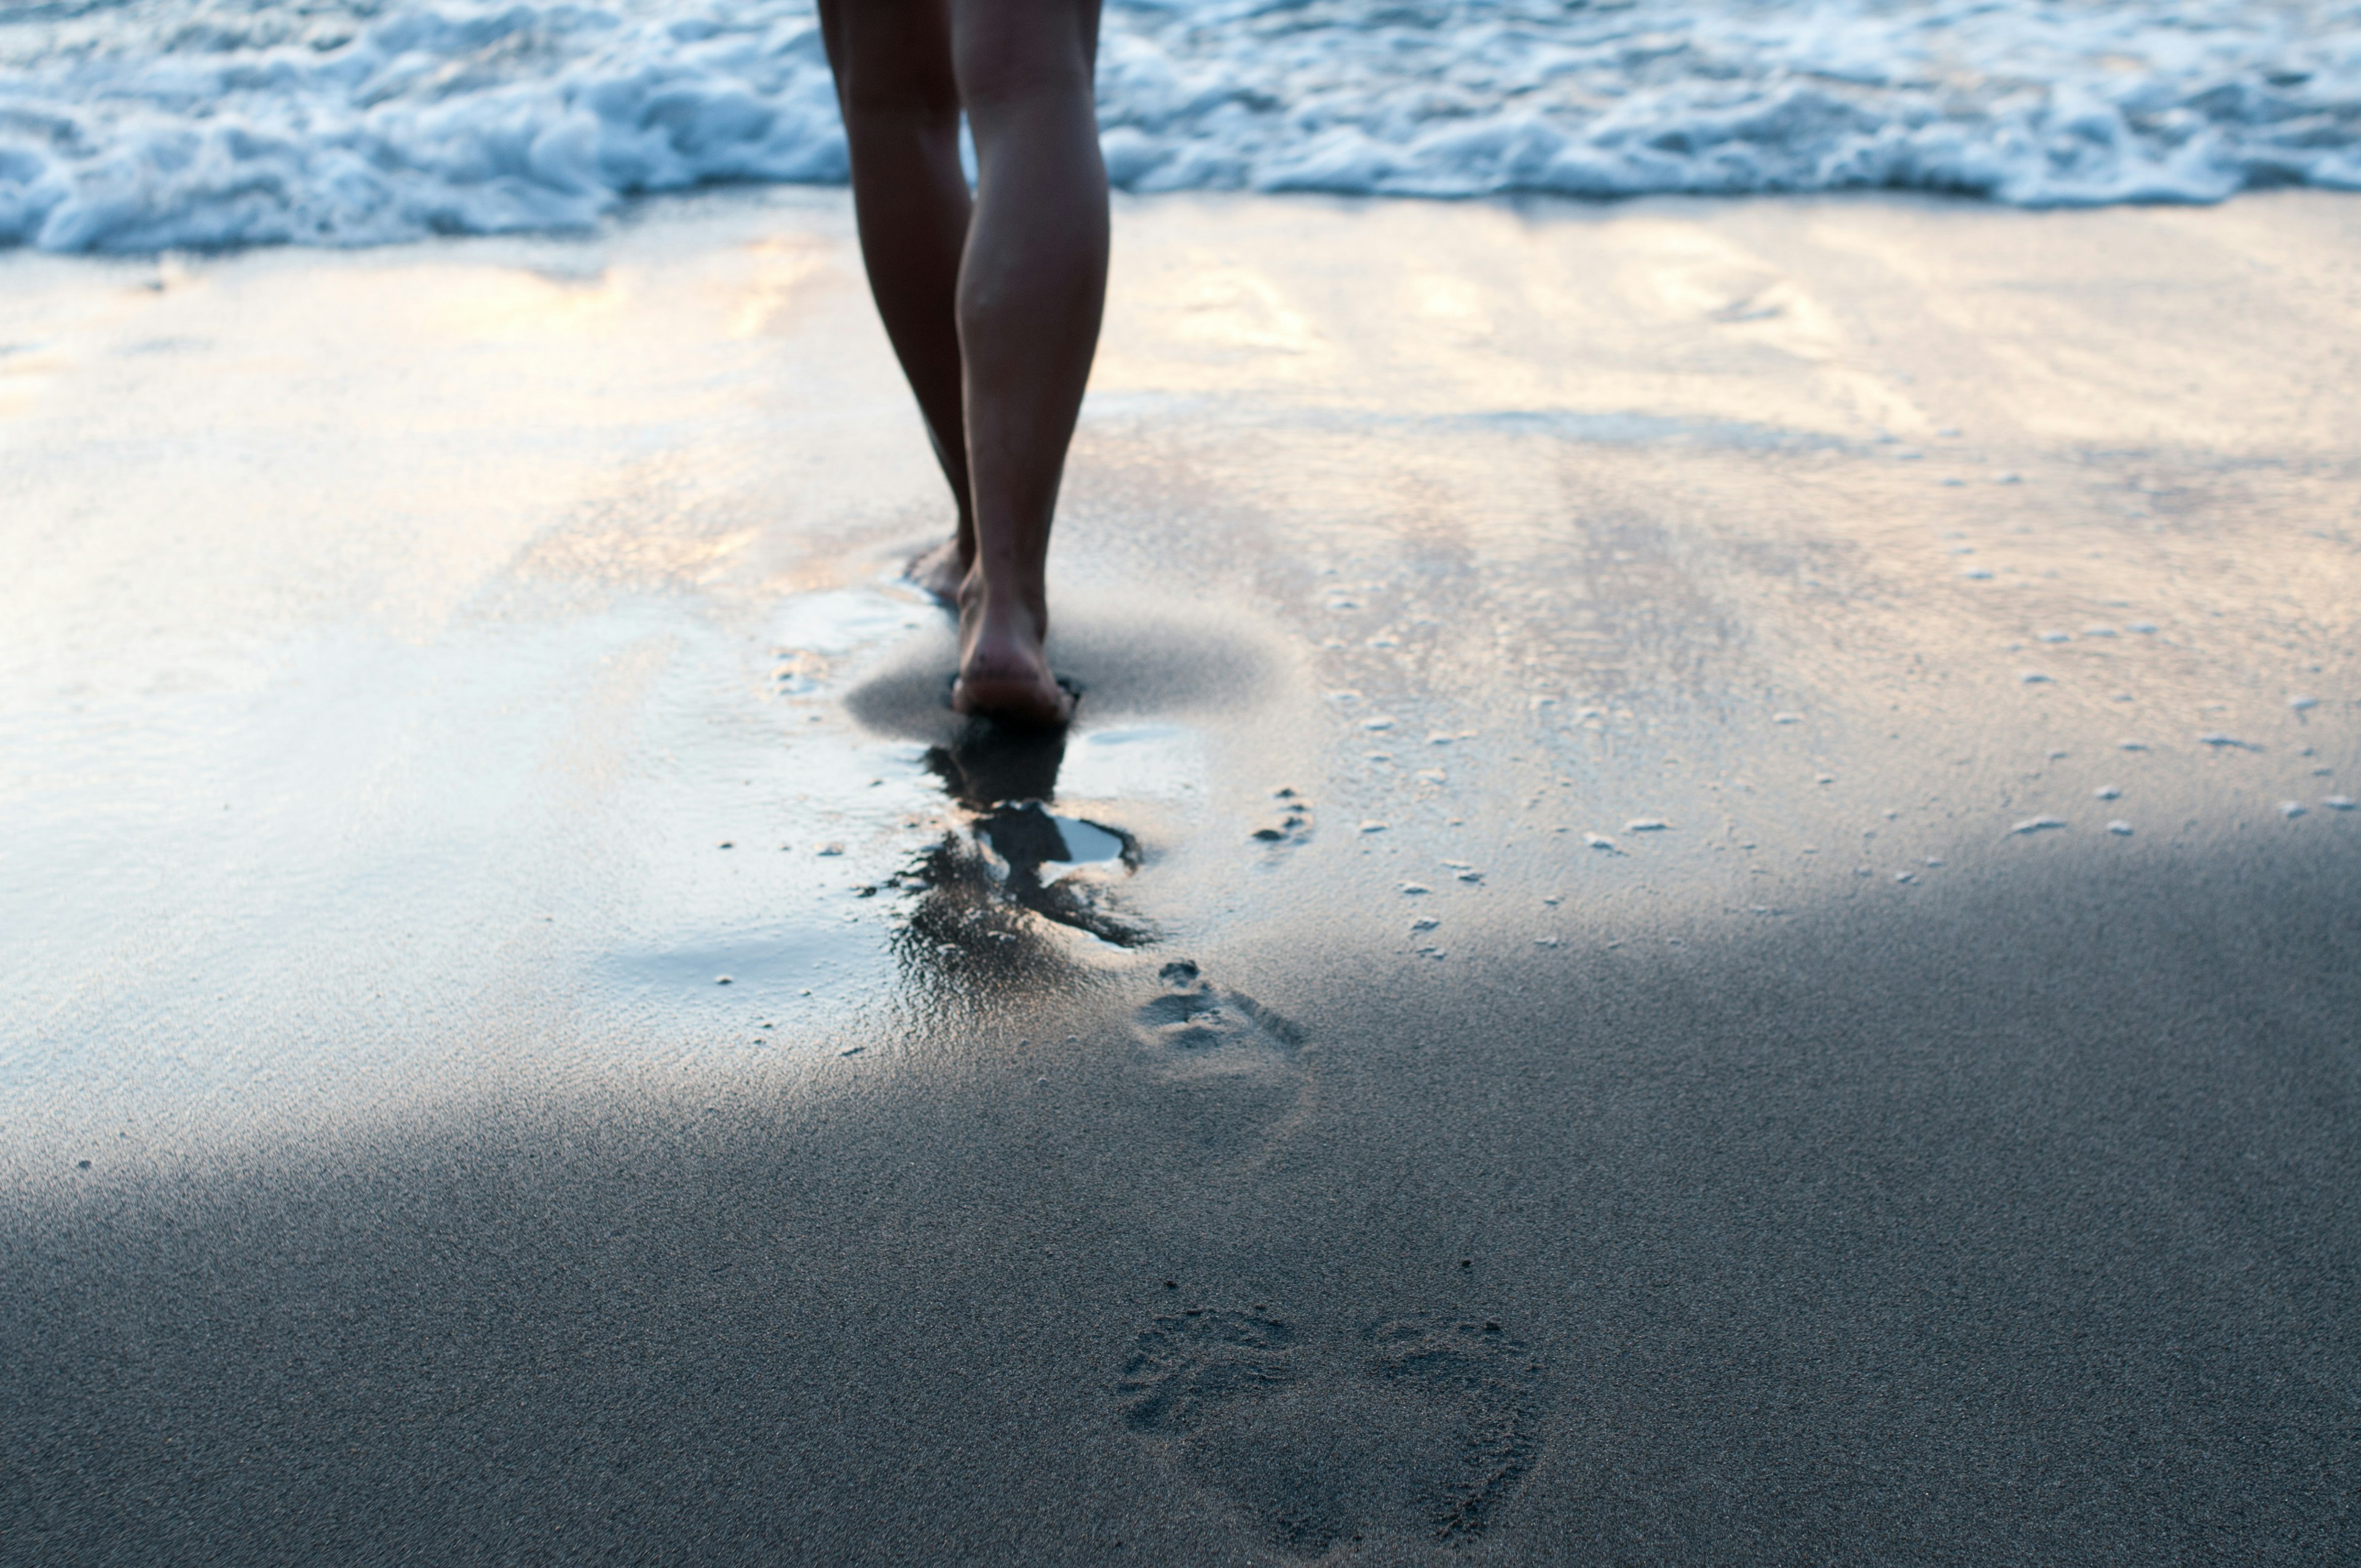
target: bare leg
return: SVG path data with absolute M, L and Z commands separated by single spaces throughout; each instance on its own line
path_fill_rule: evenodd
M 957 302 L 976 554 L 959 592 L 961 668 L 952 703 L 963 710 L 1039 723 L 1063 722 L 1072 705 L 1050 674 L 1043 649 L 1049 623 L 1044 574 L 1050 530 L 1065 456 L 1093 357 L 1104 302 L 1108 251 L 1108 191 L 1097 137 L 1093 87 L 1098 0 L 952 0 L 952 56 L 959 90 L 976 143 L 981 174 L 959 282 Z
M 956 309 L 957 283 L 970 222 L 971 197 L 959 156 L 960 100 L 952 60 L 949 0 L 821 0 L 822 27 L 846 124 L 859 234 L 873 294 L 896 355 L 919 403 L 938 459 L 957 500 L 955 536 L 910 563 L 911 579 L 950 603 L 976 558 L 976 543 L 962 407 L 963 378 Z

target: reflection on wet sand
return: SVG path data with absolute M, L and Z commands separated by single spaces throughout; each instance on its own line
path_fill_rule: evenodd
M 1027 914 L 1082 932 L 1115 947 L 1133 948 L 1152 939 L 1152 927 L 1120 907 L 1115 884 L 1139 868 L 1142 854 L 1136 839 L 1123 829 L 1051 812 L 1058 773 L 1067 744 L 1066 731 L 1009 727 L 982 719 L 966 721 L 951 743 L 928 749 L 923 763 L 942 784 L 965 817 L 897 875 L 896 886 L 918 892 L 895 943 L 906 968 L 924 968 L 969 983 L 1058 961 L 1036 941 Z

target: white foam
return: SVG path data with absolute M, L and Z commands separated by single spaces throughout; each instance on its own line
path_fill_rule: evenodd
M 1110 175 L 1129 190 L 1303 190 L 1446 197 L 1528 190 L 1581 196 L 1903 188 L 1968 193 L 2029 205 L 2216 200 L 2254 185 L 2361 186 L 2361 7 L 2353 0 L 2059 0 L 2037 6 L 1977 0 L 1645 0 L 1587 5 L 1556 0 L 1109 0 L 1100 44 L 1099 113 Z M 111 251 L 277 241 L 351 246 L 423 235 L 579 226 L 635 193 L 734 180 L 841 182 L 845 144 L 809 0 L 606 0 L 605 4 L 407 0 L 144 0 L 129 5 L 23 6 L 0 14 L 0 242 Z

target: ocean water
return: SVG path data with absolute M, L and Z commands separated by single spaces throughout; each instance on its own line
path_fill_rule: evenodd
M 1098 89 L 1110 174 L 1126 190 L 1249 189 L 1453 197 L 1521 190 L 1586 196 L 1897 188 L 1958 192 L 2026 205 L 2216 200 L 2273 183 L 2361 189 L 2361 0 L 1109 0 Z M 437 233 L 564 228 L 589 223 L 632 195 L 729 181 L 841 182 L 846 152 L 815 20 L 807 0 L 614 0 L 601 5 L 414 0 L 0 0 L 0 244 L 86 252 L 267 243 L 367 245 Z

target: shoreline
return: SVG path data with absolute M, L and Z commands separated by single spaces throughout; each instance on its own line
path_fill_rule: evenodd
M 1062 743 L 1006 745 L 942 708 L 948 625 L 892 572 L 949 512 L 862 287 L 840 192 L 688 198 L 586 240 L 489 239 L 133 265 L 0 254 L 0 445 L 18 499 L 0 519 L 0 753 L 11 757 L 0 924 L 24 935 L 0 1003 L 10 1450 L 29 1456 L 0 1525 L 36 1562 L 102 1555 L 907 1557 L 1417 1562 L 1613 1556 L 1945 1562 L 2070 1552 L 2320 1555 L 2360 1462 L 2348 1431 L 2354 1034 L 2361 993 L 2361 726 L 2351 275 L 2361 203 L 2305 192 L 2189 209 L 2032 214 L 1905 198 L 1648 200 L 1607 208 L 1182 197 L 1119 203 L 1112 306 L 1052 552 L 1056 661 L 1086 692 Z M 1097 833 L 1051 844 L 987 803 L 1032 795 Z

